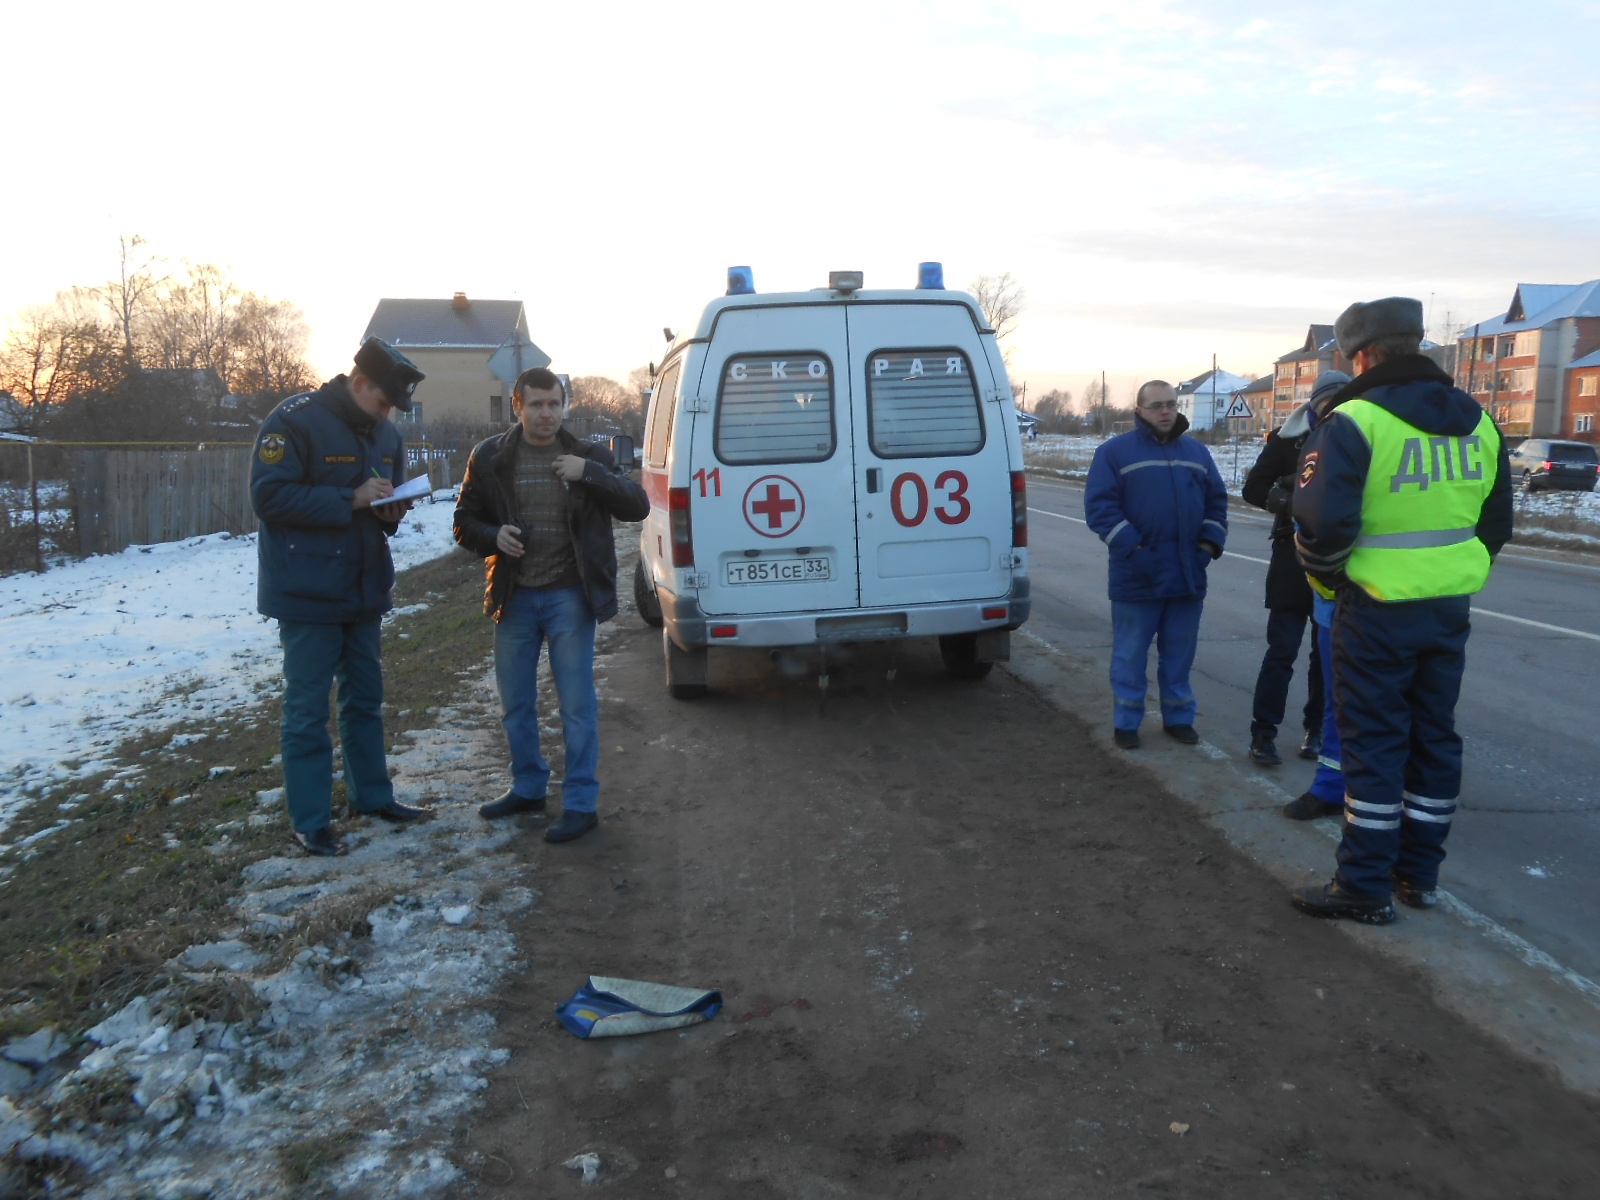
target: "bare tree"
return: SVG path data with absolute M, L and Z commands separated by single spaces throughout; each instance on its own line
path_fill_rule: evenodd
M 188 370 L 214 369 L 220 379 L 227 380 L 232 370 L 233 344 L 239 298 L 237 287 L 213 264 L 186 265 L 187 277 L 167 280 L 166 284 L 147 306 L 142 318 L 146 351 L 143 365 Z
M 233 393 L 274 401 L 316 385 L 316 381 L 306 359 L 309 334 L 302 311 L 291 302 L 270 300 L 247 291 L 239 299 L 233 322 L 233 368 L 228 380 Z
M 116 331 L 101 317 L 94 297 L 76 288 L 59 294 L 51 304 L 31 306 L 21 312 L 0 344 L 0 389 L 11 393 L 22 409 L 29 432 L 33 432 L 52 407 L 87 389 L 109 390 L 125 376 L 126 365 L 119 354 Z
M 969 290 L 978 301 L 990 328 L 994 330 L 996 342 L 1002 342 L 1014 331 L 1023 308 L 1026 295 L 1019 282 L 1007 271 L 999 275 L 981 275 L 969 284 Z M 1009 363 L 1009 351 L 1005 355 Z
M 107 307 L 121 334 L 124 355 L 130 366 L 137 362 L 136 333 L 145 308 L 165 278 L 155 273 L 154 268 L 160 260 L 141 252 L 146 243 L 140 235 L 120 235 L 119 276 L 91 292 Z
M 1055 429 L 1060 427 L 1072 408 L 1073 398 L 1070 391 L 1054 389 L 1035 400 L 1032 411 L 1048 429 Z
M 588 409 L 592 414 L 617 417 L 635 412 L 637 408 L 637 396 L 627 386 L 607 377 L 591 376 L 572 377 L 570 385 L 573 410 Z

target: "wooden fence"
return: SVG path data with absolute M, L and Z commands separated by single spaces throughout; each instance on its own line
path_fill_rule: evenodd
M 253 532 L 258 525 L 249 503 L 250 446 L 194 450 L 86 450 L 81 452 L 75 488 L 76 524 L 80 555 L 116 553 L 131 545 L 160 543 L 223 531 L 238 534 Z

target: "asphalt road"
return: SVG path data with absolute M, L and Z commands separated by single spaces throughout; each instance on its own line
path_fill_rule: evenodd
M 1569 969 L 1600 981 L 1600 731 L 1589 717 L 1600 684 L 1600 569 L 1572 556 L 1508 549 L 1477 600 L 1457 726 L 1466 742 L 1465 782 L 1441 885 Z M 1248 753 L 1251 696 L 1264 642 L 1266 613 L 1262 605 L 1270 519 L 1235 508 L 1231 514 L 1228 552 L 1213 566 L 1193 679 L 1199 705 L 1196 729 L 1246 768 L 1268 774 L 1283 789 L 1285 800 L 1304 791 L 1314 766 L 1291 757 L 1299 741 L 1298 707 L 1304 702 L 1304 655 L 1290 694 L 1290 711 L 1279 749 L 1290 756 L 1281 768 L 1249 768 Z M 1106 597 L 1105 549 L 1082 522 L 1082 488 L 1030 477 L 1030 576 L 1033 584 L 1033 614 L 1024 631 L 1106 667 L 1110 661 L 1110 603 Z M 1104 717 L 1110 725 L 1109 683 Z

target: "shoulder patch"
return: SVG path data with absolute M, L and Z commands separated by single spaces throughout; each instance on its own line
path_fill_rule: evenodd
M 1306 454 L 1299 475 L 1299 487 L 1303 488 L 1309 485 L 1314 477 L 1320 456 L 1320 451 L 1312 451 Z
M 261 462 L 267 465 L 275 465 L 284 458 L 286 442 L 282 435 L 275 433 L 269 433 L 262 436 L 258 444 L 258 456 Z

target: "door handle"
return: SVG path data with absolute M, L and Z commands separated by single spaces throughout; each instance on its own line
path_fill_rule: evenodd
M 876 493 L 880 490 L 881 482 L 881 468 L 869 468 L 866 473 L 867 479 L 867 493 Z

